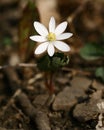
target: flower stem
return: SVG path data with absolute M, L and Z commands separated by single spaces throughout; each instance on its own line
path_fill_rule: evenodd
M 46 71 L 45 76 L 45 83 L 46 87 L 48 90 L 51 96 L 54 92 L 54 88 L 53 81 L 53 72 L 49 72 L 47 73 Z

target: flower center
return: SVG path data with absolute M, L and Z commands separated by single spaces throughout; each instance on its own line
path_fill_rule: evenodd
M 56 39 L 56 35 L 54 33 L 50 32 L 47 37 L 48 41 L 55 41 Z

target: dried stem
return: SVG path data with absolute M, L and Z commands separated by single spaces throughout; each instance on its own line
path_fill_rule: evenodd
M 84 0 L 80 6 L 73 12 L 75 13 L 72 13 L 72 15 L 68 17 L 69 24 L 71 22 L 72 23 L 76 16 L 82 11 L 83 11 L 84 8 L 87 2 L 91 0 Z
M 53 72 L 45 72 L 45 84 L 47 88 L 49 91 L 49 92 L 51 96 L 54 92 L 53 77 Z
M 15 67 L 13 68 L 18 67 L 36 67 L 37 65 L 36 64 L 28 63 L 21 63 L 17 64 L 15 66 L 13 65 L 6 65 L 0 66 L 0 69 L 4 69 L 10 67 Z

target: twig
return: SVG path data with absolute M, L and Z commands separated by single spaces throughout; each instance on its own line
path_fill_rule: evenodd
M 13 94 L 13 95 L 10 99 L 6 105 L 6 106 L 3 107 L 3 111 L 2 115 L 7 109 L 7 108 L 15 102 L 15 97 L 21 93 L 21 84 L 20 86 L 21 83 L 15 70 L 16 69 L 9 67 L 11 68 L 6 68 L 3 70 L 5 74 L 5 75 L 7 78 L 8 82 L 10 86 L 9 90 L 10 89 L 11 89 Z
M 15 70 L 16 69 L 9 67 L 11 68 L 8 68 L 4 69 L 4 71 L 9 81 L 11 89 L 14 93 L 15 90 L 15 94 L 12 97 L 9 102 L 6 106 L 5 108 L 4 106 L 4 111 L 12 104 L 13 104 L 15 98 L 15 101 L 19 102 L 20 106 L 21 104 L 22 110 L 29 118 L 33 120 L 34 124 L 36 124 L 38 129 L 39 130 L 51 130 L 49 123 L 49 121 L 46 110 L 44 113 L 43 108 L 42 108 L 41 112 L 39 109 L 35 109 L 33 105 L 31 103 L 26 94 L 22 92 L 19 88 L 22 88 L 20 83 L 19 80 L 18 76 Z M 16 87 L 15 89 L 13 88 Z
M 36 64 L 28 63 L 29 64 L 25 63 L 20 63 L 16 66 L 23 67 L 36 67 L 37 65 Z
M 42 110 L 38 109 L 35 109 L 33 105 L 31 103 L 26 94 L 22 92 L 21 87 L 22 89 L 21 84 L 21 83 L 17 74 L 14 67 L 18 67 L 16 66 L 23 67 L 34 67 L 37 65 L 33 64 L 29 64 L 21 63 L 15 66 L 3 66 L 0 68 L 6 68 L 3 70 L 6 76 L 7 77 L 12 91 L 15 92 L 14 94 L 8 103 L 3 109 L 5 111 L 8 107 L 9 106 L 14 103 L 14 98 L 15 100 L 15 101 L 19 102 L 19 103 L 21 106 L 23 112 L 33 121 L 36 126 L 37 126 L 38 130 L 51 130 L 49 120 L 47 114 L 46 106 L 44 110 L 42 107 Z
M 15 69 L 11 67 L 3 69 L 3 71 L 8 81 L 9 85 L 10 88 L 13 93 L 18 89 L 21 88 L 21 81 L 18 76 Z
M 14 65 L 16 66 L 12 65 L 6 65 L 0 66 L 0 69 L 3 69 L 11 67 L 15 68 L 16 67 L 36 67 L 37 65 L 36 64 L 28 63 L 20 63 L 18 64 Z
M 71 68 L 63 67 L 62 70 L 65 71 L 69 71 L 73 73 L 74 75 L 79 74 L 81 74 L 87 76 L 91 76 L 93 74 L 89 71 L 82 70 L 78 70 Z
M 39 130 L 51 130 L 49 123 L 49 118 L 48 120 L 47 112 L 41 111 L 37 109 L 35 109 L 33 105 L 31 103 L 26 94 L 22 92 L 21 94 L 20 92 L 20 96 L 19 94 L 16 99 L 17 99 L 17 100 L 21 106 L 25 114 L 31 118 L 36 125 L 38 129 Z
M 76 32 L 73 21 L 74 21 L 74 20 L 79 13 L 82 12 L 86 4 L 89 0 L 83 0 L 82 4 L 68 17 L 67 20 L 69 23 L 70 25 L 71 23 L 71 30 L 74 34 L 75 36 Z
M 44 75 L 45 79 L 45 83 L 46 87 L 48 90 L 51 96 L 54 92 L 54 88 L 53 81 L 53 72 L 49 72 L 47 73 L 46 71 Z
M 14 94 L 6 105 L 6 106 L 3 107 L 2 110 L 3 108 L 2 115 L 3 115 L 9 106 L 11 106 L 15 101 L 16 96 L 20 94 L 21 92 L 21 90 L 19 88 Z
M 75 18 L 84 8 L 86 4 L 89 0 L 84 0 L 82 4 L 73 12 L 75 13 L 72 13 L 72 15 L 68 17 L 69 24 L 71 22 L 72 23 Z

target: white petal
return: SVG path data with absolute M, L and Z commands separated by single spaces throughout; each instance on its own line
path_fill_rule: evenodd
M 67 26 L 67 22 L 63 22 L 57 26 L 55 30 L 55 34 L 58 35 L 64 32 Z
M 36 54 L 40 54 L 46 51 L 49 43 L 47 42 L 41 44 L 36 48 L 35 53 Z
M 47 39 L 45 37 L 37 35 L 33 36 L 30 36 L 30 39 L 37 42 L 45 42 Z
M 49 24 L 49 32 L 53 32 L 54 34 L 55 28 L 55 21 L 54 17 L 51 17 Z
M 55 40 L 54 45 L 57 49 L 61 51 L 66 52 L 70 51 L 70 47 L 65 43 L 61 41 L 56 41 Z
M 50 43 L 48 46 L 48 50 L 47 50 L 50 57 L 52 57 L 54 54 L 55 50 L 53 44 Z
M 43 36 L 47 36 L 48 35 L 48 31 L 46 27 L 42 24 L 38 22 L 34 22 L 34 26 L 36 30 L 39 34 Z
M 55 38 L 58 40 L 62 40 L 70 38 L 73 34 L 71 33 L 64 33 L 59 35 Z

